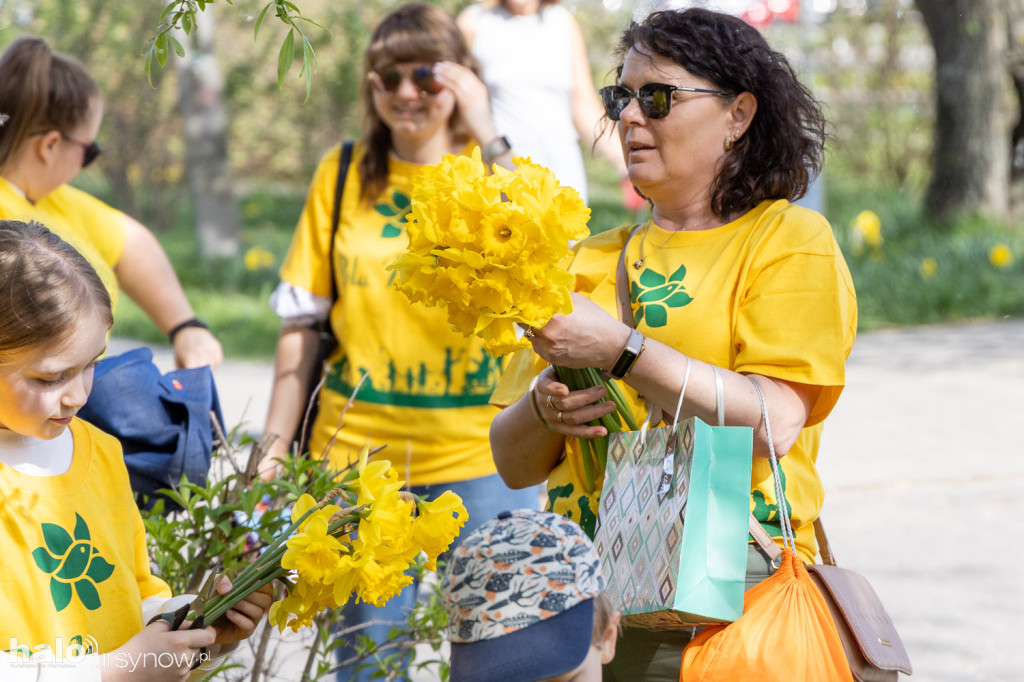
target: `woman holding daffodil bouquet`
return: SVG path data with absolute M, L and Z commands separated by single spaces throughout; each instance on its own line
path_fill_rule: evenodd
M 463 535 L 502 510 L 537 506 L 535 490 L 509 490 L 496 474 L 487 432 L 497 410 L 487 403 L 501 372 L 500 363 L 485 352 L 480 340 L 452 332 L 443 311 L 415 305 L 391 286 L 394 273 L 385 268 L 409 245 L 404 229 L 413 175 L 424 166 L 440 163 L 444 155 L 468 155 L 479 145 L 486 161 L 511 165 L 511 153 L 493 124 L 487 90 L 454 19 L 436 6 L 408 3 L 390 13 L 373 32 L 366 53 L 361 91 L 366 124 L 362 139 L 355 145 L 342 193 L 338 228 L 332 239 L 333 203 L 341 150 L 337 147 L 325 155 L 314 178 L 271 304 L 284 321 L 276 356 L 274 385 L 265 430 L 282 435 L 262 462 L 262 474 L 272 477 L 302 419 L 318 338 L 309 323 L 329 319 L 339 345 L 330 357 L 308 448 L 341 470 L 357 457 L 365 445 L 387 447 L 374 457 L 389 459 L 416 494 L 432 498 L 449 488 L 461 497 L 469 514 Z M 345 607 L 346 626 L 371 620 L 400 621 L 414 602 L 415 590 L 408 589 L 378 610 L 363 602 Z M 390 624 L 359 631 L 379 641 L 386 639 Z M 357 672 L 340 670 L 339 679 L 359 679 Z
M 606 116 L 614 122 L 632 183 L 652 202 L 653 217 L 644 225 L 623 227 L 591 237 L 578 245 L 568 269 L 575 275 L 572 312 L 528 332 L 537 357 L 558 367 L 606 369 L 622 380 L 639 422 L 651 405 L 674 409 L 687 375 L 688 384 L 680 415 L 718 424 L 718 385 L 724 398 L 724 423 L 754 428 L 751 510 L 772 536 L 781 536 L 759 399 L 747 376 L 755 377 L 766 395 L 775 452 L 780 455 L 798 555 L 810 563 L 817 552 L 812 525 L 821 508 L 823 490 L 815 465 L 824 420 L 836 402 L 845 382 L 844 365 L 853 343 L 857 319 L 854 287 L 828 222 L 818 213 L 789 203 L 805 194 L 812 172 L 820 170 L 827 126 L 817 101 L 797 79 L 783 55 L 771 48 L 757 30 L 735 17 L 700 9 L 656 12 L 626 30 L 620 41 L 616 84 L 601 89 Z M 602 482 L 581 480 L 576 439 L 604 435 L 607 428 L 587 423 L 616 409 L 603 386 L 571 392 L 542 361 L 520 363 L 517 357 L 494 394 L 495 402 L 509 406 L 495 419 L 490 436 L 499 472 L 512 487 L 533 486 L 547 479 L 552 510 L 572 518 L 593 534 Z M 626 629 L 605 680 L 678 679 L 685 633 Z M 756 549 L 751 549 L 747 574 L 748 587 L 771 574 L 768 560 Z M 616 286 L 622 278 L 635 331 L 617 316 Z

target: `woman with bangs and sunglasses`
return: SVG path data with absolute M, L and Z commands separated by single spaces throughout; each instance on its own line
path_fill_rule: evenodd
M 528 332 L 536 355 L 512 361 L 492 399 L 504 408 L 492 424 L 491 441 L 499 473 L 511 487 L 529 487 L 547 480 L 550 509 L 574 519 L 593 536 L 601 489 L 588 496 L 570 461 L 570 440 L 607 434 L 605 428 L 588 424 L 616 409 L 601 387 L 572 392 L 546 365 L 602 368 L 621 381 L 639 421 L 656 407 L 673 409 L 686 383 L 680 417 L 754 428 L 750 511 L 777 542 L 781 531 L 759 398 L 751 377 L 765 392 L 774 449 L 779 456 L 798 556 L 811 563 L 818 552 L 813 530 L 825 494 L 815 466 L 823 424 L 845 384 L 845 362 L 852 348 L 858 318 L 854 285 L 830 226 L 822 215 L 791 203 L 802 196 L 822 164 L 827 125 L 818 102 L 796 77 L 784 56 L 771 48 L 757 30 L 735 17 L 702 9 L 655 12 L 626 29 L 618 45 L 617 84 L 601 90 L 605 109 L 618 134 L 632 183 L 652 202 L 652 219 L 641 225 L 624 227 L 593 236 L 577 245 L 569 269 L 575 274 L 574 311 Z M 658 632 L 626 627 L 604 680 L 678 680 L 682 652 L 691 631 Z M 771 574 L 771 562 L 755 543 L 748 551 L 747 588 Z M 627 317 L 619 318 L 617 300 L 628 306 Z
M 14 41 L 0 58 L 0 219 L 41 222 L 78 249 L 92 263 L 109 290 L 115 311 L 120 288 L 129 296 L 171 341 L 178 368 L 217 367 L 223 359 L 221 345 L 202 322 L 197 320 L 165 252 L 150 231 L 137 221 L 67 183 L 101 154 L 96 139 L 103 118 L 103 103 L 96 86 L 84 67 L 72 58 L 52 52 L 42 39 L 25 37 Z
M 438 164 L 446 154 L 469 155 L 479 144 L 485 161 L 511 166 L 511 152 L 492 121 L 487 89 L 479 77 L 478 67 L 452 17 L 435 5 L 406 4 L 388 14 L 373 31 L 365 56 L 362 95 L 365 120 L 363 136 L 354 146 L 342 191 L 337 229 L 332 228 L 341 146 L 325 154 L 314 176 L 271 305 L 283 319 L 275 361 L 275 379 L 264 432 L 283 435 L 270 448 L 260 467 L 263 477 L 273 476 L 304 416 L 319 337 L 310 324 L 328 319 L 339 345 L 329 358 L 308 449 L 340 469 L 356 461 L 364 447 L 387 446 L 372 457 L 390 460 L 415 493 L 432 499 L 450 488 L 462 498 L 469 514 L 462 536 L 502 510 L 538 506 L 537 490 L 509 490 L 497 475 L 488 440 L 489 424 L 498 411 L 488 403 L 501 372 L 501 363 L 488 356 L 479 340 L 452 331 L 442 310 L 414 304 L 390 285 L 395 274 L 385 268 L 409 245 L 404 227 L 409 208 L 412 176 L 425 165 Z M 344 607 L 345 628 L 375 620 L 381 624 L 358 630 L 350 638 L 367 635 L 380 644 L 414 604 L 417 590 L 407 589 L 380 608 L 361 603 Z M 372 672 L 347 666 L 338 671 L 338 680 L 369 680 Z M 342 661 L 355 654 L 347 642 L 337 654 Z

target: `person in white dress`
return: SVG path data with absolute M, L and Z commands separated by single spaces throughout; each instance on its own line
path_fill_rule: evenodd
M 580 142 L 613 163 L 621 178 L 626 179 L 626 170 L 621 150 L 610 135 L 601 135 L 603 110 L 594 83 L 583 37 L 576 19 L 566 8 L 555 2 L 540 0 L 486 0 L 464 10 L 456 20 L 483 69 L 484 80 L 488 87 L 496 126 L 510 141 L 518 156 L 525 156 L 554 172 L 560 183 L 575 188 L 587 202 L 587 181 Z

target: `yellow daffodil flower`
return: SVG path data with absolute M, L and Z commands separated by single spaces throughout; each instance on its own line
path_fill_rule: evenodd
M 998 269 L 1009 267 L 1013 261 L 1013 254 L 1009 246 L 1004 243 L 1001 243 L 994 246 L 989 253 L 989 259 L 991 264 Z

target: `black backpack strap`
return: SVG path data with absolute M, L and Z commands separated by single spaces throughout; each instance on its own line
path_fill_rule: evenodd
M 328 256 L 331 272 L 331 286 L 332 290 L 331 297 L 332 302 L 337 300 L 338 292 L 333 265 L 333 254 L 336 234 L 339 226 L 342 199 L 348 171 L 351 164 L 353 145 L 352 140 L 347 140 L 342 145 L 339 161 L 339 165 L 333 201 L 331 238 Z

